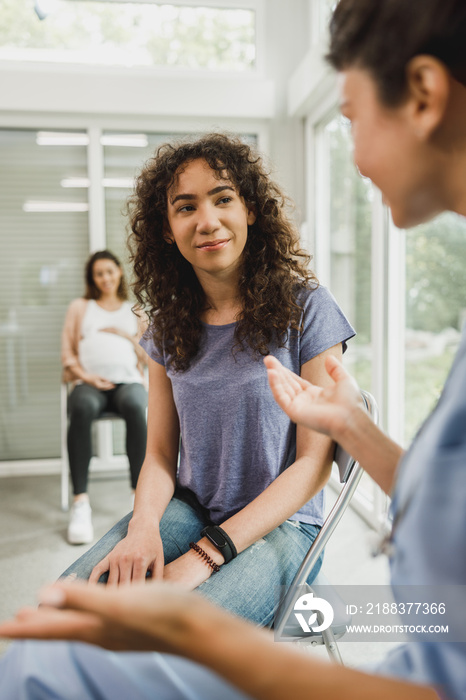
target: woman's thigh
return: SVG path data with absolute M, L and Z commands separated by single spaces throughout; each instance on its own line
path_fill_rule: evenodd
M 188 504 L 174 497 L 168 505 L 160 523 L 160 532 L 164 548 L 165 563 L 172 561 L 188 550 L 190 541 L 199 539 L 202 528 L 207 524 L 197 512 Z M 124 517 L 114 526 L 92 547 L 78 559 L 62 574 L 61 578 L 74 573 L 78 578 L 88 580 L 94 567 L 111 552 L 114 548 L 127 534 L 129 522 L 132 516 L 132 512 Z M 107 576 L 105 573 L 101 578 L 102 583 L 106 582 Z
M 131 512 L 114 525 L 101 539 L 79 558 L 62 574 L 60 578 L 66 577 L 72 574 L 81 579 L 87 580 L 90 576 L 94 567 L 111 552 L 114 548 L 127 534 L 129 522 L 132 516 Z M 106 574 L 100 582 L 106 582 Z
M 287 521 L 239 554 L 236 558 L 213 575 L 196 590 L 213 602 L 261 626 L 271 626 L 283 587 L 289 586 L 304 557 L 319 531 L 318 527 L 295 521 Z M 308 579 L 309 584 L 319 572 L 321 565 L 320 558 Z
M 68 410 L 71 420 L 76 419 L 84 418 L 91 421 L 98 417 L 102 411 L 107 407 L 107 393 L 103 392 L 88 384 L 83 383 L 75 386 L 68 397 Z
M 147 391 L 143 385 L 138 383 L 121 384 L 113 391 L 111 408 L 115 408 L 118 413 L 123 416 L 129 416 L 135 413 L 142 416 L 145 422 L 146 409 L 147 407 Z

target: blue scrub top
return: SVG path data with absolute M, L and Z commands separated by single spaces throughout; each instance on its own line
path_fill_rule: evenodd
M 397 586 L 413 585 L 413 595 L 423 587 L 435 586 L 446 602 L 446 612 L 434 621 L 456 630 L 456 640 L 461 636 L 462 642 L 445 642 L 439 634 L 433 642 L 424 642 L 419 635 L 416 640 L 394 650 L 377 669 L 381 673 L 435 686 L 439 689 L 440 697 L 466 699 L 466 403 L 466 335 L 464 331 L 461 343 L 438 405 L 422 427 L 400 465 L 397 482 L 393 496 L 394 530 L 392 538 L 391 578 L 395 599 L 399 598 Z

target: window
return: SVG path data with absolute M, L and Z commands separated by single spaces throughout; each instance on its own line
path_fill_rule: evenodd
M 156 4 L 152 2 L 128 2 L 85 0 L 58 0 L 19 2 L 15 0 L 3 0 L 0 9 L 0 60 L 44 61 L 66 63 L 124 66 L 158 66 L 194 69 L 249 71 L 256 67 L 256 14 L 253 9 L 179 6 L 172 4 Z
M 405 366 L 405 443 L 409 444 L 420 425 L 434 407 L 438 399 L 459 343 L 461 330 L 466 318 L 466 282 L 463 262 L 466 251 L 466 223 L 454 214 L 445 214 L 433 221 L 406 232 L 406 299 Z
M 352 161 L 352 147 L 349 127 L 343 118 L 335 113 L 317 126 L 317 137 L 320 143 L 320 156 L 316 171 L 316 176 L 320 194 L 317 199 L 324 210 L 319 218 L 317 235 L 322 243 L 319 250 L 327 250 L 327 262 L 324 268 L 322 281 L 328 286 L 357 332 L 357 336 L 351 342 L 351 349 L 344 361 L 362 387 L 371 388 L 371 225 L 373 188 L 369 181 L 360 177 Z
M 315 171 L 313 179 L 315 183 L 315 240 L 317 271 L 321 282 L 328 286 L 357 332 L 357 336 L 350 341 L 348 353 L 344 357 L 344 364 L 362 387 L 371 391 L 373 384 L 373 374 L 377 368 L 373 358 L 372 299 L 372 260 L 373 212 L 375 204 L 375 191 L 370 181 L 360 176 L 353 163 L 351 135 L 348 122 L 334 110 L 314 126 Z M 386 499 L 379 488 L 368 476 L 364 474 L 353 503 L 358 512 L 373 526 L 377 528 L 385 517 Z

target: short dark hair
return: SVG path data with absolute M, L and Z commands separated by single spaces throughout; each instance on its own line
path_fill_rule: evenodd
M 406 93 L 406 66 L 415 55 L 428 54 L 441 60 L 457 80 L 466 84 L 466 0 L 340 0 L 333 13 L 330 23 L 330 48 L 326 57 L 330 64 L 339 71 L 352 67 L 358 67 L 367 70 L 376 82 L 381 100 L 388 105 L 400 104 Z
M 86 262 L 85 271 L 85 276 L 86 290 L 84 298 L 89 299 L 99 299 L 100 293 L 95 284 L 93 276 L 93 268 L 96 261 L 101 260 L 109 260 L 113 262 L 119 267 L 122 272 L 120 283 L 117 292 L 117 296 L 123 300 L 128 300 L 128 290 L 123 268 L 118 258 L 113 253 L 108 250 L 104 250 L 93 253 Z

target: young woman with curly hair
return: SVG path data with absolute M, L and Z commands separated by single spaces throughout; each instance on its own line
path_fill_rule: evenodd
M 115 585 L 151 577 L 175 582 L 190 590 L 196 588 L 208 598 L 239 615 L 266 627 L 272 623 L 278 588 L 290 582 L 322 523 L 323 493 L 332 462 L 332 442 L 309 430 L 296 429 L 272 399 L 262 358 L 272 351 L 286 366 L 319 385 L 326 385 L 325 358 L 330 355 L 340 358 L 345 343 L 354 333 L 332 297 L 307 269 L 308 256 L 300 249 L 298 234 L 285 213 L 285 200 L 278 187 L 271 181 L 258 154 L 239 139 L 213 133 L 197 140 L 163 145 L 140 173 L 130 207 L 136 297 L 149 316 L 149 329 L 141 341 L 149 356 L 149 401 L 147 449 L 136 492 L 135 509 L 67 572 L 94 582 L 104 579 Z

